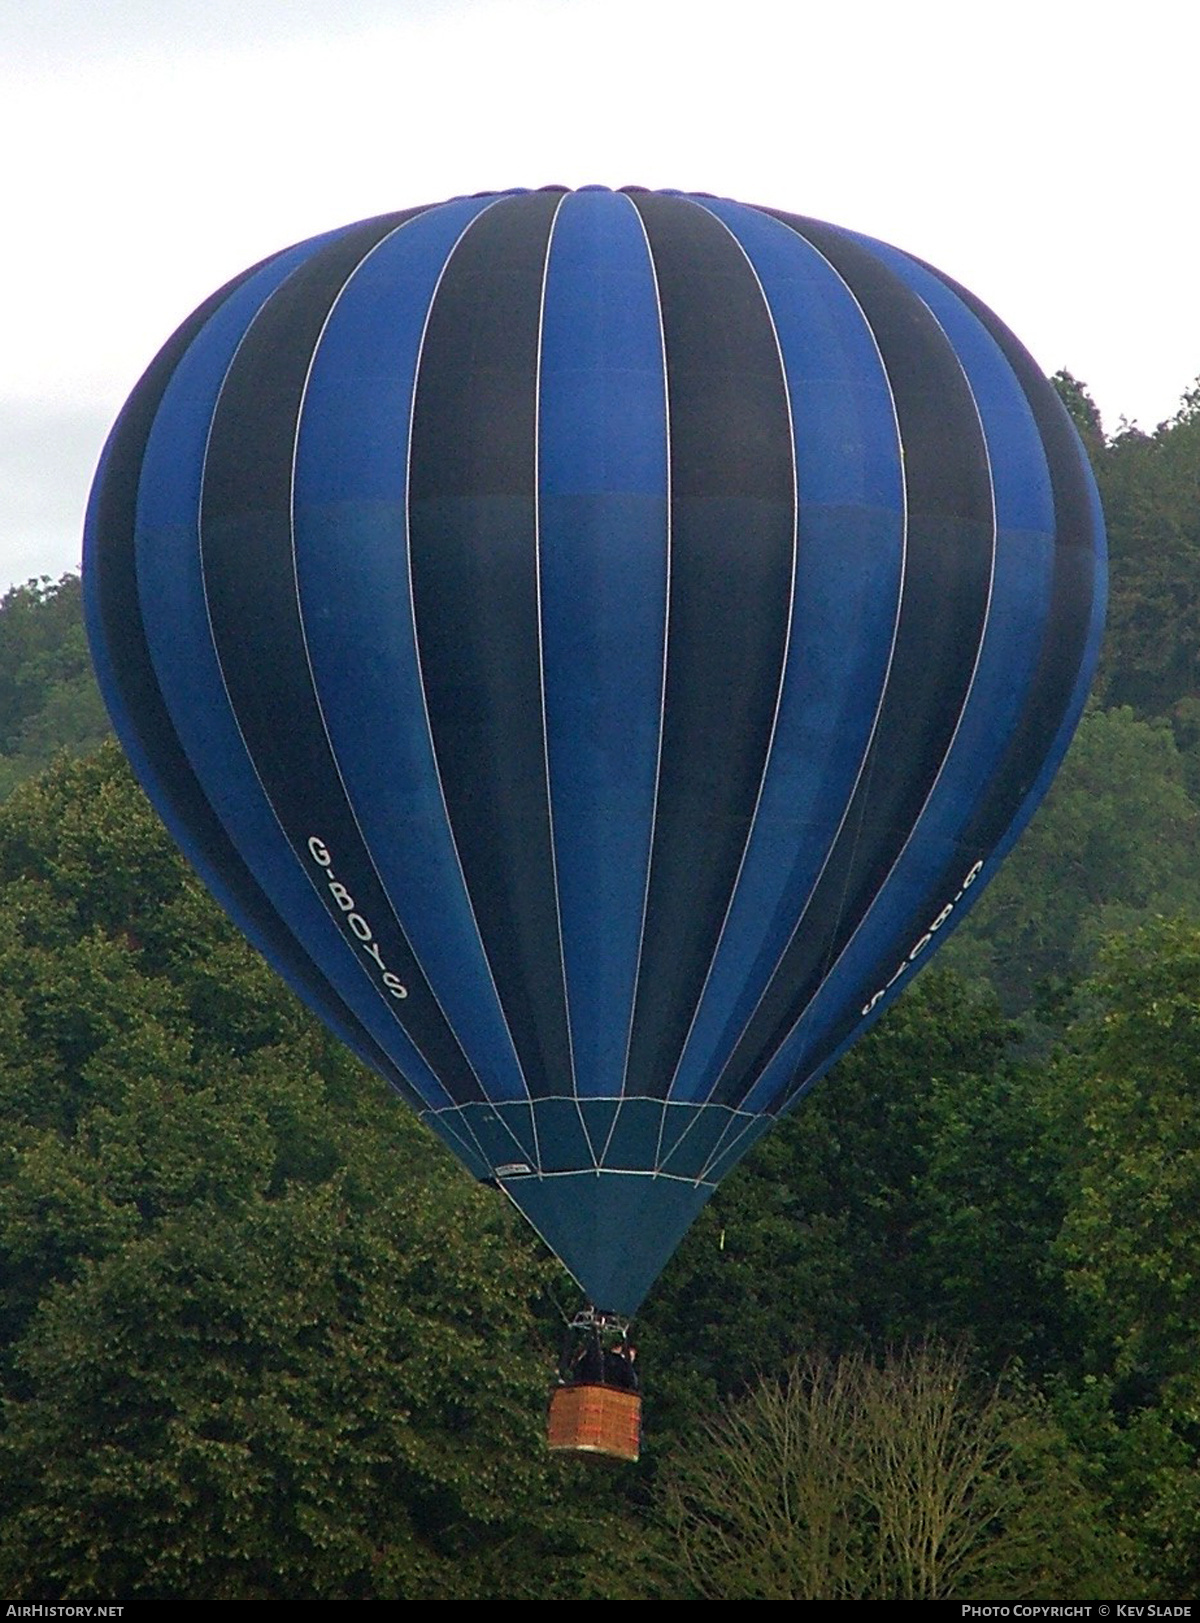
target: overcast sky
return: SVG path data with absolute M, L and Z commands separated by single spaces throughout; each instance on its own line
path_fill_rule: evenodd
M 782 206 L 867 232 L 925 257 L 978 293 L 1022 338 L 1048 373 L 1065 366 L 1088 384 L 1111 431 L 1123 416 L 1149 430 L 1173 413 L 1200 370 L 1200 230 L 1194 159 L 1200 10 L 1173 0 L 1115 8 L 1057 0 L 978 7 L 932 0 L 722 0 L 67 0 L 0 0 L 0 181 L 5 239 L 0 284 L 0 586 L 77 566 L 85 497 L 105 432 L 152 354 L 191 309 L 234 272 L 289 242 L 378 212 L 476 190 L 548 183 L 677 186 Z

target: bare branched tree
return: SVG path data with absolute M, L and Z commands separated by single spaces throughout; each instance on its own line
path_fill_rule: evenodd
M 743 1398 L 702 1426 L 693 1446 L 679 1454 L 664 1472 L 663 1503 L 676 1567 L 696 1593 L 713 1599 L 977 1598 L 1098 1593 L 1110 1582 L 1119 1587 L 1125 1559 L 1039 1399 L 1013 1386 L 976 1383 L 961 1350 L 925 1345 L 892 1354 L 879 1365 L 858 1354 L 835 1361 L 817 1356 L 795 1366 L 783 1380 L 762 1380 Z

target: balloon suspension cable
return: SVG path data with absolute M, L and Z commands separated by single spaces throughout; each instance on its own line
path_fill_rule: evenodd
M 600 1310 L 589 1304 L 579 1310 L 566 1326 L 558 1376 L 561 1385 L 578 1386 L 604 1386 L 627 1392 L 638 1391 L 637 1349 L 630 1340 L 630 1322 L 628 1316 Z
M 577 1312 L 568 1322 L 568 1329 L 583 1335 L 596 1336 L 604 1342 L 628 1343 L 630 1320 L 624 1316 L 600 1310 L 589 1304 Z
M 575 1311 L 564 1306 L 557 1293 L 552 1283 L 548 1288 L 547 1295 L 559 1316 L 564 1326 L 570 1329 L 574 1323 Z

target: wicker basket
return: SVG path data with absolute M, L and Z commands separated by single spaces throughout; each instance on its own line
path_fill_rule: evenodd
M 599 1454 L 627 1461 L 639 1459 L 641 1400 L 638 1393 L 601 1385 L 558 1386 L 551 1398 L 548 1420 L 548 1448 L 553 1451 Z

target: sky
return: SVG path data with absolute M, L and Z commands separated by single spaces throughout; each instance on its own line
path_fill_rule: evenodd
M 1200 9 L 1158 0 L 1117 9 L 1069 0 L 1007 0 L 1003 6 L 884 0 L 430 0 L 13 0 L 0 7 L 0 166 L 0 587 L 77 567 L 86 496 L 107 429 L 153 354 L 193 307 L 237 271 L 289 243 L 365 216 L 463 193 L 521 185 L 641 184 L 707 191 L 816 216 L 887 240 L 930 261 L 972 289 L 1018 334 L 1048 374 L 1064 366 L 1088 386 L 1111 433 L 1126 419 L 1149 431 L 1173 414 L 1200 372 L 1200 220 L 1194 175 L 1195 65 L 1200 56 Z

